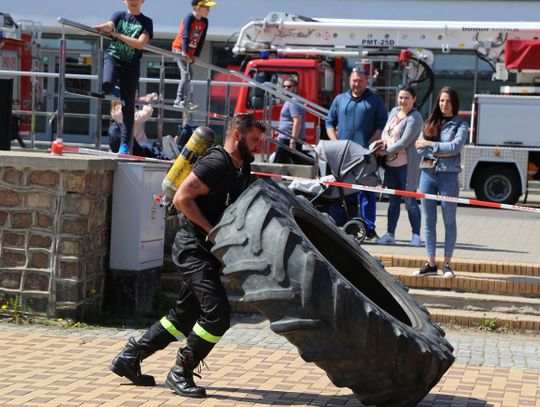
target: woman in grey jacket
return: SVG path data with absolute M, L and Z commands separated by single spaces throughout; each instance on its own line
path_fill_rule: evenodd
M 419 156 L 416 151 L 415 142 L 421 133 L 423 125 L 422 115 L 414 107 L 416 100 L 415 90 L 410 86 L 400 88 L 398 95 L 398 106 L 391 111 L 387 122 L 382 134 L 382 138 L 378 143 L 382 148 L 375 153 L 385 157 L 386 166 L 384 184 L 387 188 L 412 191 L 416 191 L 419 178 Z M 376 242 L 382 244 L 395 244 L 395 232 L 400 213 L 401 196 L 391 195 L 389 199 L 387 233 Z M 421 246 L 420 232 L 421 218 L 421 212 L 416 198 L 406 197 L 404 200 L 412 230 L 411 246 Z
M 422 193 L 457 197 L 459 193 L 459 184 L 458 175 L 461 170 L 460 153 L 466 141 L 468 133 L 468 125 L 457 117 L 459 110 L 459 101 L 457 92 L 452 88 L 444 86 L 439 93 L 437 101 L 425 125 L 422 137 L 415 142 L 418 152 L 422 157 L 420 183 L 420 189 Z M 424 232 L 427 262 L 420 270 L 416 271 L 414 275 L 423 276 L 437 274 L 437 266 L 435 261 L 436 239 L 437 202 L 433 200 L 422 199 L 422 204 L 425 222 Z M 450 279 L 455 276 L 450 264 L 455 246 L 457 236 L 456 215 L 457 203 L 443 201 L 441 205 L 445 230 L 443 276 Z

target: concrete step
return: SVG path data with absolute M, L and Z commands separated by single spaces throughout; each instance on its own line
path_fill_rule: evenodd
M 400 267 L 386 267 L 387 271 L 410 288 L 418 288 L 442 290 L 451 290 L 472 293 L 501 294 L 501 295 L 518 296 L 536 298 L 540 303 L 540 277 L 504 274 L 475 273 L 467 272 L 456 272 L 456 277 L 451 279 L 442 278 L 442 274 L 435 276 L 425 276 L 423 277 L 413 276 L 412 273 L 415 269 Z
M 520 263 L 480 260 L 468 260 L 452 259 L 452 266 L 455 271 L 460 272 L 499 274 L 508 274 L 520 276 L 527 276 L 540 277 L 540 264 L 536 263 Z M 424 256 L 397 256 L 373 253 L 371 254 L 378 259 L 387 267 L 402 267 L 414 269 L 422 267 L 426 261 Z M 439 269 L 443 265 L 439 264 Z
M 468 311 L 512 314 L 533 315 L 540 316 L 540 300 L 537 298 L 525 298 L 520 296 L 498 295 L 474 293 L 424 289 L 411 289 L 409 292 L 417 302 L 428 308 L 454 310 L 454 312 L 463 310 Z
M 410 288 L 410 292 L 416 301 L 424 305 L 430 312 L 434 322 L 492 329 L 501 328 L 540 331 L 540 277 L 536 274 L 535 267 L 507 268 L 487 265 L 483 263 L 468 262 L 458 267 L 459 262 L 453 264 L 457 273 L 455 279 L 446 279 L 441 276 L 416 277 L 411 275 L 413 271 L 424 264 L 425 259 L 403 259 L 383 259 L 387 264 L 386 270 Z M 227 292 L 232 311 L 239 313 L 257 313 L 256 308 L 242 300 L 243 293 L 240 287 L 227 277 L 221 275 L 221 280 Z M 180 288 L 181 276 L 173 267 L 169 259 L 163 269 L 171 271 L 162 273 L 161 287 L 166 299 L 173 305 Z M 414 264 L 407 267 L 391 265 L 396 264 Z
M 511 330 L 521 330 L 540 331 L 540 316 L 525 314 L 511 314 L 495 312 L 470 311 L 460 310 L 458 314 L 454 309 L 443 309 L 428 307 L 428 311 L 430 312 L 432 321 L 442 324 L 446 324 L 462 326 L 483 328 L 489 330 L 493 330 L 500 328 Z

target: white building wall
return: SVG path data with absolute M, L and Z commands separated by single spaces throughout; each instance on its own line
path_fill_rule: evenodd
M 294 0 L 217 0 L 218 5 L 211 9 L 209 35 L 210 39 L 225 39 L 238 30 L 253 17 L 263 17 L 272 11 L 282 11 L 312 17 L 339 18 L 353 18 L 429 20 L 506 21 L 533 21 L 531 17 L 540 22 L 540 1 L 463 0 Z M 75 20 L 88 25 L 93 25 L 106 21 L 113 12 L 126 7 L 120 0 L 95 0 L 91 1 L 71 0 L 1 0 L 0 11 L 10 13 L 15 20 L 30 19 L 43 23 L 45 32 L 58 32 L 60 28 L 57 23 L 58 16 Z M 190 0 L 147 0 L 143 6 L 143 13 L 154 19 L 156 38 L 172 38 L 177 31 L 181 18 L 190 11 Z

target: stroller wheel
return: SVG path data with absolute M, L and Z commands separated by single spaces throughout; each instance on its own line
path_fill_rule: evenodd
M 365 222 L 361 219 L 356 218 L 349 221 L 343 225 L 343 229 L 346 234 L 353 236 L 358 243 L 362 243 L 365 239 L 367 234 L 367 226 Z

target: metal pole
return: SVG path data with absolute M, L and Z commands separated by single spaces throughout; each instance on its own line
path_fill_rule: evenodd
M 98 61 L 97 70 L 98 92 L 102 92 L 103 74 L 103 46 L 104 44 L 103 37 L 100 37 L 99 40 L 97 53 Z M 96 115 L 97 121 L 96 126 L 95 149 L 99 150 L 101 147 L 102 121 L 102 101 L 97 100 Z
M 319 118 L 317 118 L 317 125 L 315 131 L 315 136 L 316 136 L 315 140 L 316 144 L 318 144 L 320 140 L 321 136 L 321 119 Z
M 57 127 L 57 139 L 63 139 L 64 131 L 64 104 L 65 82 L 66 58 L 66 40 L 65 27 L 66 26 L 62 25 L 62 34 L 60 42 L 59 68 L 58 97 L 58 104 Z
M 268 127 L 267 131 L 269 136 L 272 137 L 272 131 L 271 131 L 273 116 L 273 104 L 274 100 L 273 95 L 270 94 L 268 95 L 269 99 L 269 118 Z M 267 139 L 267 161 L 268 161 L 270 157 L 271 144 Z
M 206 90 L 206 109 L 208 114 L 207 115 L 205 120 L 206 124 L 206 126 L 209 126 L 210 117 L 211 99 L 211 88 L 212 70 L 208 68 L 208 74 Z
M 475 57 L 475 70 L 474 74 L 473 91 L 473 97 L 477 94 L 478 90 L 478 78 L 479 62 L 479 58 L 476 54 Z
M 225 103 L 225 108 L 224 112 L 226 117 L 230 117 L 230 76 L 228 73 L 227 76 L 226 94 Z M 224 136 L 226 134 L 227 126 L 227 120 L 223 120 L 223 132 Z
M 268 100 L 268 94 L 264 92 L 263 103 L 263 112 L 262 117 L 264 124 L 268 124 L 267 116 Z M 262 144 L 261 142 L 261 151 L 262 161 L 265 162 L 267 142 L 266 138 Z M 268 131 L 268 125 L 267 127 L 267 133 Z
M 31 141 L 31 148 L 34 149 L 35 147 L 35 140 L 36 114 L 37 84 L 38 78 L 33 76 L 31 79 L 32 88 L 31 107 L 30 131 Z M 35 67 L 36 61 L 32 60 L 32 68 L 34 71 Z
M 163 135 L 164 121 L 164 108 L 165 86 L 165 57 L 161 54 L 160 76 L 159 87 L 158 91 L 159 95 L 159 106 L 158 112 L 157 139 L 159 143 L 162 139 Z

